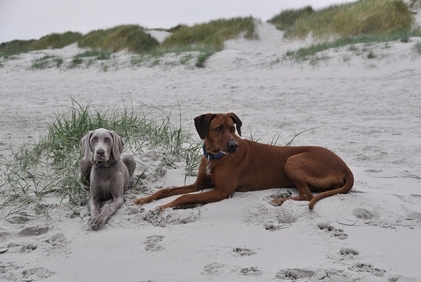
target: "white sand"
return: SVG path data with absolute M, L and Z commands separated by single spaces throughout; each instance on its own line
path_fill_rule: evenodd
M 287 202 L 278 208 L 270 205 L 270 197 L 286 191 L 297 192 L 293 189 L 273 189 L 259 192 L 237 193 L 231 199 L 186 210 L 167 210 L 161 213 L 154 212 L 155 207 L 172 199 L 165 199 L 140 207 L 131 204 L 137 194 L 129 192 L 124 206 L 110 219 L 105 228 L 97 232 L 87 231 L 88 207 L 80 207 L 81 216 L 71 217 L 72 212 L 67 205 L 49 207 L 50 218 L 35 218 L 24 224 L 12 224 L 3 219 L 0 223 L 0 281 L 142 281 L 279 281 L 302 277 L 299 281 L 421 281 L 421 55 L 415 53 L 413 47 L 421 38 L 411 38 L 409 43 L 397 42 L 369 45 L 356 45 L 355 51 L 347 47 L 322 52 L 326 58 L 299 63 L 282 59 L 286 53 L 312 42 L 282 39 L 282 33 L 267 23 L 259 23 L 258 28 L 259 40 L 251 41 L 240 38 L 226 42 L 225 50 L 209 58 L 204 69 L 193 68 L 192 64 L 175 66 L 162 62 L 152 67 L 145 66 L 129 67 L 129 55 L 120 52 L 113 60 L 114 64 L 105 73 L 101 66 L 73 69 L 29 70 L 32 60 L 53 53 L 69 59 L 80 51 L 75 46 L 23 55 L 17 59 L 4 62 L 0 69 L 1 127 L 0 155 L 4 160 L 11 159 L 11 150 L 17 150 L 24 143 L 33 143 L 54 119 L 56 113 L 68 112 L 73 98 L 80 103 L 108 107 L 129 105 L 140 112 L 151 107 L 157 107 L 177 120 L 180 112 L 184 129 L 193 132 L 193 118 L 201 113 L 234 111 L 243 121 L 243 137 L 256 139 L 268 143 L 279 137 L 278 144 L 284 144 L 300 131 L 316 128 L 297 137 L 293 145 L 319 145 L 327 147 L 342 157 L 352 169 L 356 180 L 352 193 L 330 197 L 317 203 L 313 211 L 309 211 L 307 202 Z M 178 169 L 168 169 L 167 174 L 149 185 L 151 191 L 167 186 L 183 185 L 183 167 L 181 162 Z M 44 234 L 23 236 L 17 233 L 31 226 Z M 145 156 L 137 165 L 142 167 L 153 161 Z M 372 59 L 367 58 L 370 50 L 377 56 Z

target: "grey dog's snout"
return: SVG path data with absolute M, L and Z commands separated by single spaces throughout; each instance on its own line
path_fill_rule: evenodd
M 105 150 L 103 149 L 98 149 L 96 152 L 97 155 L 100 156 L 104 156 L 105 152 Z

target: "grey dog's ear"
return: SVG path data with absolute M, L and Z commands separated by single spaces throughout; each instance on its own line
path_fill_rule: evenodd
M 91 135 L 93 132 L 94 131 L 90 131 L 83 137 L 82 137 L 79 143 L 80 150 L 81 150 L 83 154 L 83 158 L 86 159 L 90 159 L 91 152 L 90 143 L 89 145 Z
M 210 123 L 215 114 L 207 113 L 209 114 L 205 114 L 198 116 L 195 118 L 194 119 L 196 129 L 201 139 L 205 139 L 207 135 L 209 129 Z
M 236 128 L 239 136 L 241 136 L 241 130 L 242 122 L 238 117 L 236 114 L 231 112 L 232 113 L 228 113 L 233 120 L 236 125 Z
M 120 161 L 120 156 L 123 150 L 123 147 L 124 143 L 122 139 L 118 134 L 111 130 L 109 130 L 113 138 L 113 144 L 111 154 L 112 152 L 113 157 L 116 161 Z

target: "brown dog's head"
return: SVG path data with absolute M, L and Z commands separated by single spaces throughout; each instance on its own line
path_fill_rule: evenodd
M 116 161 L 120 161 L 120 155 L 123 149 L 123 141 L 121 137 L 113 131 L 101 128 L 89 132 L 80 140 L 79 146 L 84 154 L 83 158 L 88 158 L 92 153 L 92 159 L 95 166 L 108 166 Z
M 235 129 L 237 129 L 238 135 L 242 136 L 241 135 L 241 127 L 242 123 L 236 114 L 232 113 L 222 114 L 213 114 L 209 113 L 198 116 L 194 120 L 196 129 L 201 139 L 205 139 L 205 146 L 208 153 L 215 154 L 221 152 L 229 154 L 236 152 L 238 145 L 234 138 L 235 134 Z

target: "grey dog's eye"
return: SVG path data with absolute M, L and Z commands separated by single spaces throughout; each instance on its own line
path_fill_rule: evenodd
M 106 142 L 111 142 L 111 139 L 110 138 L 106 138 L 105 141 Z

